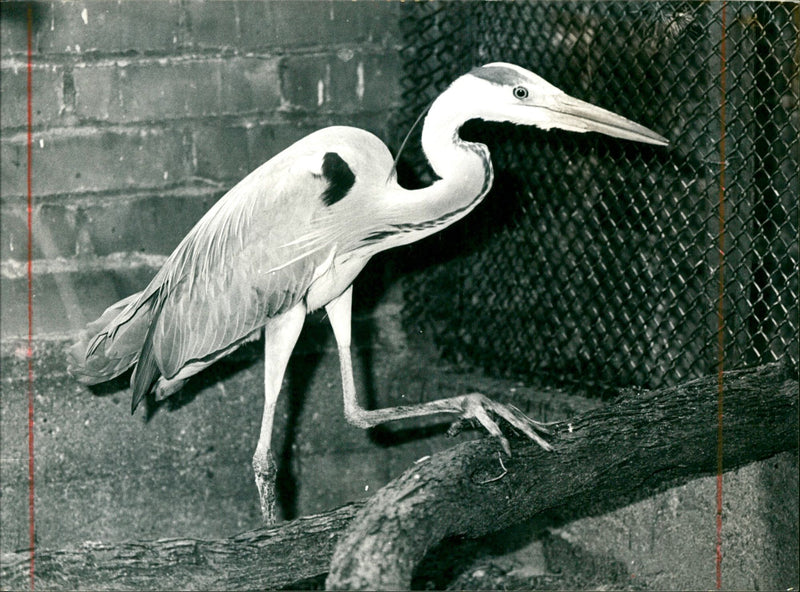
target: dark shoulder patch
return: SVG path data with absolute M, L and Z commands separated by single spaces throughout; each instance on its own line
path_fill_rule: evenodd
M 345 161 L 337 154 L 333 152 L 328 152 L 323 156 L 322 173 L 328 183 L 328 187 L 323 193 L 322 198 L 325 205 L 332 206 L 346 196 L 355 183 L 355 175 Z
M 520 77 L 517 72 L 509 68 L 502 66 L 484 66 L 473 69 L 469 74 L 495 84 L 502 85 L 512 85 L 520 82 Z

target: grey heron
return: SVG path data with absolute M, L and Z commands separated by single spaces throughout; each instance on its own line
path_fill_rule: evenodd
M 658 145 L 669 144 L 662 136 L 625 118 L 568 95 L 531 72 L 510 63 L 490 63 L 457 78 L 431 105 L 422 126 L 421 147 L 438 180 L 424 188 L 409 191 L 398 184 L 391 152 L 374 134 L 352 127 L 328 127 L 306 136 L 253 171 L 221 198 L 188 233 L 145 289 L 109 307 L 99 319 L 89 324 L 83 338 L 69 351 L 71 374 L 87 385 L 106 381 L 135 366 L 132 378 L 132 412 L 153 387 L 160 398 L 178 391 L 187 379 L 264 331 L 264 403 L 261 429 L 252 462 L 263 516 L 268 523 L 274 521 L 274 484 L 276 468 L 270 449 L 274 412 L 286 367 L 308 312 L 325 307 L 338 347 L 346 420 L 361 428 L 410 417 L 444 413 L 478 420 L 509 454 L 509 445 L 493 416 L 501 417 L 547 450 L 546 428 L 516 409 L 475 393 L 414 405 L 368 410 L 358 404 L 350 355 L 352 283 L 371 257 L 380 251 L 418 241 L 456 222 L 476 207 L 492 186 L 493 170 L 487 146 L 463 140 L 458 133 L 464 123 L 475 119 L 581 132 L 593 131 L 620 138 Z

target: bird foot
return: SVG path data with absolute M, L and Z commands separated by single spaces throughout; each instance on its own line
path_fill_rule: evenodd
M 448 433 L 457 433 L 463 425 L 464 420 L 475 418 L 492 436 L 497 438 L 506 454 L 511 455 L 510 445 L 497 424 L 490 416 L 491 413 L 502 418 L 534 441 L 545 450 L 550 451 L 554 448 L 536 432 L 544 434 L 550 433 L 545 424 L 533 420 L 527 417 L 523 412 L 513 405 L 505 405 L 498 403 L 479 393 L 473 393 L 463 396 L 462 401 L 463 412 L 461 416 L 451 427 Z
M 261 459 L 253 457 L 253 465 L 256 485 L 258 489 L 261 513 L 265 525 L 270 526 L 274 524 L 277 520 L 275 507 L 276 499 L 275 487 L 277 471 L 277 467 L 270 453 L 267 453 L 266 458 Z

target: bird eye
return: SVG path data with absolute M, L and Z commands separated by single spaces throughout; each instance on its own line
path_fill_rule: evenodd
M 522 86 L 518 86 L 513 89 L 513 93 L 516 99 L 526 99 L 529 94 L 527 88 Z

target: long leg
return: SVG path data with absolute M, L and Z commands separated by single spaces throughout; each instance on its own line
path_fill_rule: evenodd
M 305 304 L 299 304 L 288 311 L 273 319 L 265 326 L 264 381 L 264 394 L 265 398 L 259 439 L 252 461 L 256 484 L 259 493 L 260 507 L 265 524 L 272 524 L 276 521 L 275 508 L 275 481 L 277 469 L 270 450 L 274 413 L 288 361 L 295 346 L 304 322 L 306 311 Z
M 386 422 L 408 418 L 442 413 L 455 414 L 462 418 L 475 418 L 494 436 L 498 438 L 506 453 L 510 455 L 510 448 L 498 425 L 489 415 L 489 411 L 503 418 L 547 450 L 553 449 L 536 431 L 547 433 L 545 425 L 531 420 L 516 407 L 497 403 L 479 393 L 475 393 L 414 405 L 402 406 L 373 410 L 365 410 L 358 403 L 355 388 L 350 354 L 352 286 L 339 297 L 328 304 L 326 309 L 338 346 L 343 387 L 345 417 L 352 424 L 362 428 L 368 428 Z

